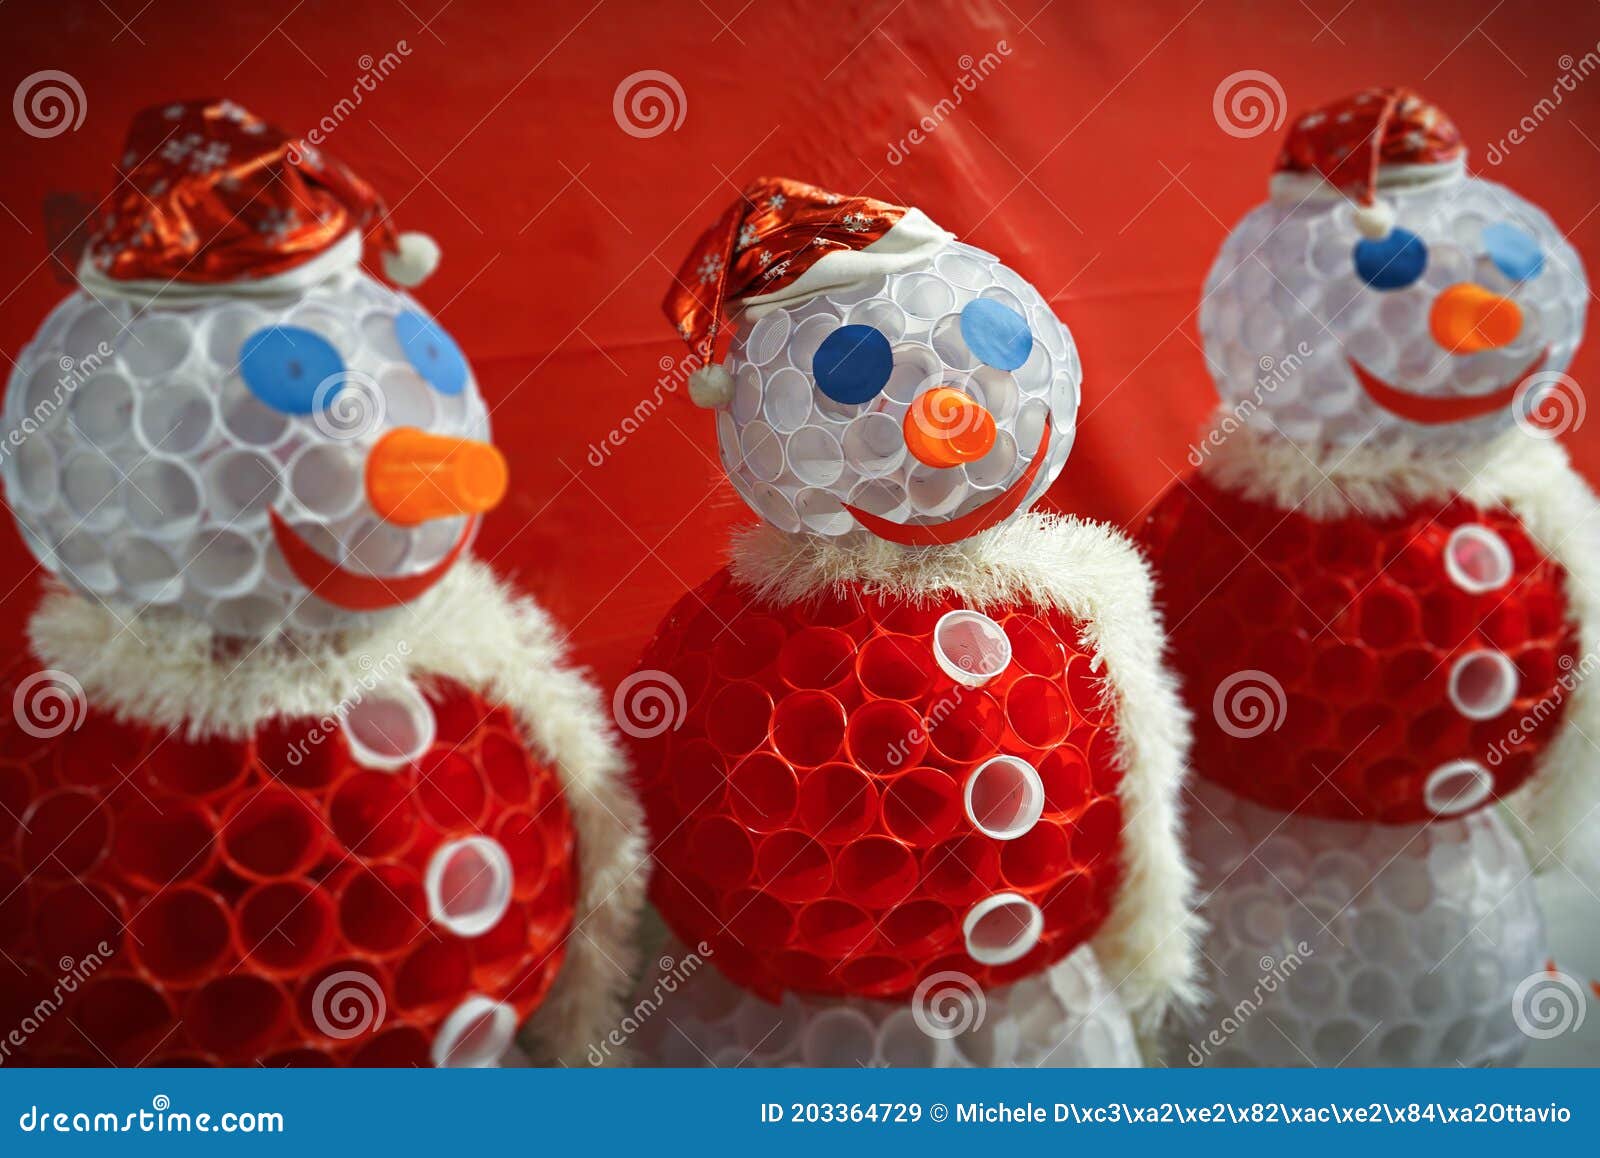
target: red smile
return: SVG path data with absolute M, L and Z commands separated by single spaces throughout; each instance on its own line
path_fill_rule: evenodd
M 1541 352 L 1513 383 L 1484 395 L 1453 397 L 1425 397 L 1397 389 L 1371 373 L 1353 359 L 1346 359 L 1366 394 L 1382 408 L 1399 417 L 1418 424 L 1435 425 L 1467 421 L 1492 414 L 1510 405 L 1525 382 L 1542 368 L 1548 354 L 1548 348 Z
M 442 559 L 424 571 L 407 576 L 376 576 L 353 572 L 327 559 L 310 546 L 274 509 L 269 511 L 274 538 L 291 572 L 314 594 L 332 604 L 351 611 L 372 611 L 394 606 L 414 600 L 438 582 L 463 552 L 476 527 L 477 518 L 469 519 L 460 537 Z
M 916 526 L 896 523 L 847 504 L 843 507 L 866 529 L 878 538 L 906 546 L 944 545 L 965 539 L 999 523 L 1014 514 L 1037 477 L 1043 463 L 1051 432 L 1051 424 L 1047 419 L 1036 451 L 1028 467 L 1013 485 L 990 501 L 960 517 L 936 524 Z

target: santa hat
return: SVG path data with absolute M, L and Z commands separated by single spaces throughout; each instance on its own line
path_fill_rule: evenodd
M 1394 221 L 1393 209 L 1379 194 L 1386 189 L 1415 188 L 1452 182 L 1464 177 L 1466 151 L 1457 127 L 1438 107 L 1406 87 L 1385 87 L 1365 90 L 1299 116 L 1292 127 L 1276 164 L 1270 187 L 1274 198 L 1298 200 L 1344 195 L 1356 204 L 1356 224 L 1366 236 L 1378 238 L 1388 236 Z
M 424 234 L 394 232 L 384 202 L 370 186 L 306 141 L 288 135 L 228 100 L 177 102 L 137 113 L 129 130 L 109 208 L 88 243 L 78 274 L 80 282 L 93 292 L 167 300 L 228 294 L 282 293 L 318 281 L 338 269 L 358 266 L 365 240 L 381 251 L 384 273 L 405 287 L 421 283 L 438 264 L 439 247 Z
M 751 183 L 689 252 L 662 306 L 700 365 L 689 377 L 690 395 L 697 404 L 709 407 L 727 405 L 732 393 L 732 378 L 720 363 L 731 339 L 730 312 L 739 307 L 748 317 L 910 267 L 948 243 L 952 236 L 919 211 L 865 197 L 847 197 L 787 178 L 759 178 Z

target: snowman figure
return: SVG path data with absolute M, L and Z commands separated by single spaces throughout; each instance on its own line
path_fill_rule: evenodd
M 1298 118 L 1275 169 L 1269 201 L 1251 211 L 1227 238 L 1207 283 L 1199 324 L 1223 408 L 1145 528 L 1196 726 L 1191 844 L 1207 899 L 1210 1012 L 1177 1033 L 1188 1064 L 1506 1065 L 1519 1059 L 1548 962 L 1534 874 L 1558 868 L 1594 841 L 1596 700 L 1584 661 L 1600 642 L 1596 501 L 1553 439 L 1548 420 L 1578 400 L 1563 375 L 1581 336 L 1588 289 L 1577 255 L 1546 214 L 1503 187 L 1467 174 L 1460 133 L 1439 109 L 1408 89 L 1369 89 Z
M 762 519 L 734 541 L 731 563 L 674 607 L 615 700 L 622 727 L 636 738 L 637 773 L 657 861 L 652 898 L 673 935 L 670 970 L 644 976 L 635 1007 L 660 1010 L 640 1032 L 640 1052 L 666 1064 L 1137 1065 L 1136 1039 L 1190 982 L 1188 876 L 1177 847 L 1175 798 L 1186 740 L 1185 718 L 1164 669 L 1149 576 L 1135 548 L 1108 528 L 1027 511 L 1059 474 L 1072 444 L 1081 373 L 1072 337 L 1036 290 L 990 254 L 957 242 L 919 211 L 771 178 L 752 183 L 685 261 L 665 308 L 701 364 L 688 383 L 694 401 L 715 411 L 722 461 L 737 491 Z
M 377 194 L 340 164 L 228 102 L 182 102 L 140 113 L 78 282 L 18 358 L 5 397 L 4 489 L 25 543 L 55 580 L 29 623 L 31 656 L 12 674 L 0 744 L 0 933 L 0 1021 L 34 1020 L 17 1059 L 33 1064 L 494 1064 L 522 1025 L 536 1057 L 578 1057 L 625 997 L 633 920 L 642 903 L 642 820 L 596 692 L 566 664 L 555 625 L 465 553 L 479 520 L 505 493 L 506 473 L 472 369 L 444 329 L 417 302 L 360 269 L 364 241 L 380 250 L 390 279 L 412 285 L 438 257 L 421 235 L 393 235 Z

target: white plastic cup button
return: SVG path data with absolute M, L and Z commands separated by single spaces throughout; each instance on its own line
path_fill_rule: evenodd
M 822 1067 L 860 1066 L 871 1060 L 874 1052 L 875 1029 L 873 1023 L 860 1011 L 845 1006 L 824 1011 L 811 1019 L 803 1032 L 801 1046 L 802 1056 L 807 1065 Z
M 344 732 L 353 759 L 362 766 L 382 771 L 396 771 L 412 763 L 432 745 L 436 735 L 436 720 L 429 704 L 409 679 L 389 679 L 368 692 L 352 706 L 346 716 Z
M 1021 959 L 1037 944 L 1042 934 L 1044 921 L 1042 911 L 1028 899 L 1017 893 L 1007 892 L 989 895 L 972 906 L 963 922 L 963 931 L 967 952 L 978 963 L 986 965 L 1005 965 Z
M 441 1068 L 487 1068 L 495 1065 L 511 1045 L 516 1027 L 515 1011 L 509 1006 L 476 993 L 462 1001 L 446 1018 L 440 1027 L 431 1048 L 431 1058 L 435 1066 Z
M 968 819 L 984 834 L 999 840 L 1013 840 L 1026 834 L 1038 821 L 1043 812 L 1045 793 L 1041 778 L 1031 764 L 1017 757 L 997 756 L 981 765 L 968 776 L 964 789 L 964 803 Z
M 1424 787 L 1424 803 L 1436 816 L 1454 816 L 1470 811 L 1487 801 L 1493 790 L 1493 779 L 1489 772 L 1475 761 L 1463 759 L 1445 764 L 1430 773 Z
M 1499 589 L 1511 579 L 1513 562 L 1509 547 L 1495 531 L 1481 524 L 1468 523 L 1456 528 L 1447 539 L 1444 561 L 1448 576 L 1458 587 L 1472 594 L 1483 594 Z
M 424 883 L 430 915 L 434 922 L 458 936 L 470 938 L 482 935 L 499 923 L 510 905 L 513 885 L 513 871 L 508 855 L 498 843 L 486 837 L 474 836 L 443 844 L 431 857 L 425 874 Z
M 982 613 L 966 610 L 946 612 L 935 624 L 933 635 L 934 657 L 941 670 L 956 682 L 969 687 L 981 686 L 1001 674 L 1011 661 L 1012 649 L 1009 639 L 999 623 Z
M 1457 659 L 1450 672 L 1448 689 L 1450 701 L 1457 711 L 1471 720 L 1488 720 L 1498 716 L 1513 704 L 1519 684 L 1519 673 L 1510 658 L 1500 651 L 1485 649 L 1470 652 Z

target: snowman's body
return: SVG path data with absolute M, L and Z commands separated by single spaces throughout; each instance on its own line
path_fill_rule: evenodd
M 566 667 L 559 635 L 539 607 L 506 591 L 465 552 L 478 520 L 505 492 L 505 472 L 471 368 L 447 332 L 414 301 L 359 270 L 363 231 L 376 197 L 344 170 L 225 101 L 146 110 L 135 124 L 128 157 L 142 158 L 78 273 L 84 286 L 51 314 L 16 363 L 3 408 L 11 432 L 0 473 L 25 543 L 58 579 L 28 626 L 32 662 L 13 673 L 0 745 L 0 795 L 11 823 L 0 835 L 0 943 L 17 966 L 0 977 L 0 1007 L 23 1017 L 47 994 L 58 1010 L 28 1036 L 27 1059 L 82 1064 L 493 1064 L 526 1022 L 541 1057 L 576 1057 L 616 1010 L 643 888 L 637 811 L 594 689 Z M 132 147 L 148 133 L 179 138 L 168 148 Z M 210 157 L 258 161 L 219 175 Z M 597 941 L 571 932 L 598 915 Z
M 1315 152 L 1315 135 L 1387 108 L 1411 128 L 1363 129 L 1381 137 L 1377 225 L 1305 170 L 1246 218 L 1225 243 L 1207 284 L 1200 329 L 1225 407 L 1190 457 L 1199 470 L 1158 501 L 1144 532 L 1172 619 L 1174 653 L 1196 720 L 1197 813 L 1190 841 L 1208 896 L 1211 1008 L 1176 1033 L 1189 1064 L 1510 1064 L 1529 1041 L 1514 1017 L 1514 997 L 1547 961 L 1532 874 L 1593 838 L 1582 815 L 1592 773 L 1581 738 L 1597 711 L 1584 662 L 1600 625 L 1592 597 L 1594 497 L 1530 416 L 1572 403 L 1563 377 L 1582 330 L 1586 289 L 1578 257 L 1545 215 L 1502 187 L 1463 175 L 1454 127 L 1413 95 L 1368 92 L 1299 120 L 1282 164 L 1292 170 Z M 1439 150 L 1407 168 L 1408 151 L 1430 140 Z M 1279 974 L 1286 953 L 1303 959 L 1287 982 Z M 1342 145 L 1326 171 L 1345 175 Z
M 1178 743 L 1167 720 L 1148 737 L 1134 731 L 1172 693 L 1159 672 L 1143 565 L 1124 541 L 1102 528 L 1022 514 L 1058 474 L 1071 446 L 1081 373 L 1070 335 L 1034 290 L 992 256 L 941 236 L 899 267 L 740 313 L 726 364 L 732 387 L 718 416 L 719 445 L 733 485 L 767 523 L 736 542 L 732 563 L 670 612 L 617 701 L 627 715 L 666 705 L 666 716 L 631 730 L 658 865 L 652 898 L 676 937 L 700 948 L 707 966 L 687 990 L 667 997 L 648 1051 L 674 1064 L 916 1064 L 1137 1064 L 1128 1010 L 1148 1021 L 1188 976 L 1183 869 L 1169 843 Z M 956 978 L 985 1023 L 961 1043 L 928 1028 L 932 988 Z M 1122 645 L 1149 635 L 1149 651 L 1136 656 Z M 1089 1006 L 1056 991 L 1093 992 Z
M 992 991 L 977 990 L 964 973 L 932 974 L 910 1001 L 809 996 L 790 990 L 775 1004 L 739 987 L 707 962 L 687 973 L 681 963 L 692 958 L 673 941 L 665 949 L 666 971 L 647 970 L 635 994 L 635 1009 L 665 1007 L 665 1016 L 644 1019 L 636 1045 L 638 1053 L 668 1066 L 734 1068 L 755 1066 L 991 1068 L 1131 1067 L 1142 1064 L 1131 1020 L 1086 945 L 1039 973 Z
M 490 1065 L 549 992 L 565 960 L 576 898 L 576 836 L 558 778 L 528 755 L 517 721 L 452 680 L 434 679 L 427 694 L 388 679 L 354 703 L 344 719 L 278 717 L 242 738 L 209 735 L 200 740 L 113 720 L 108 710 L 90 707 L 71 729 L 43 740 L 13 728 L 4 746 L 9 792 L 32 789 L 6 835 L 4 925 L 6 952 L 17 965 L 0 984 L 0 1007 L 15 1021 L 51 998 L 66 959 L 90 971 L 11 1057 L 25 1065 Z
M 1308 1066 L 1434 1066 L 1515 1064 L 1528 1043 L 1515 1018 L 1513 998 L 1519 984 L 1547 967 L 1544 931 L 1528 857 L 1506 821 L 1492 809 L 1424 824 L 1358 824 L 1263 808 L 1209 781 L 1198 782 L 1191 819 L 1191 841 L 1212 927 L 1208 941 L 1210 1002 L 1196 1023 L 1180 1026 L 1173 1040 L 1173 1064 Z

